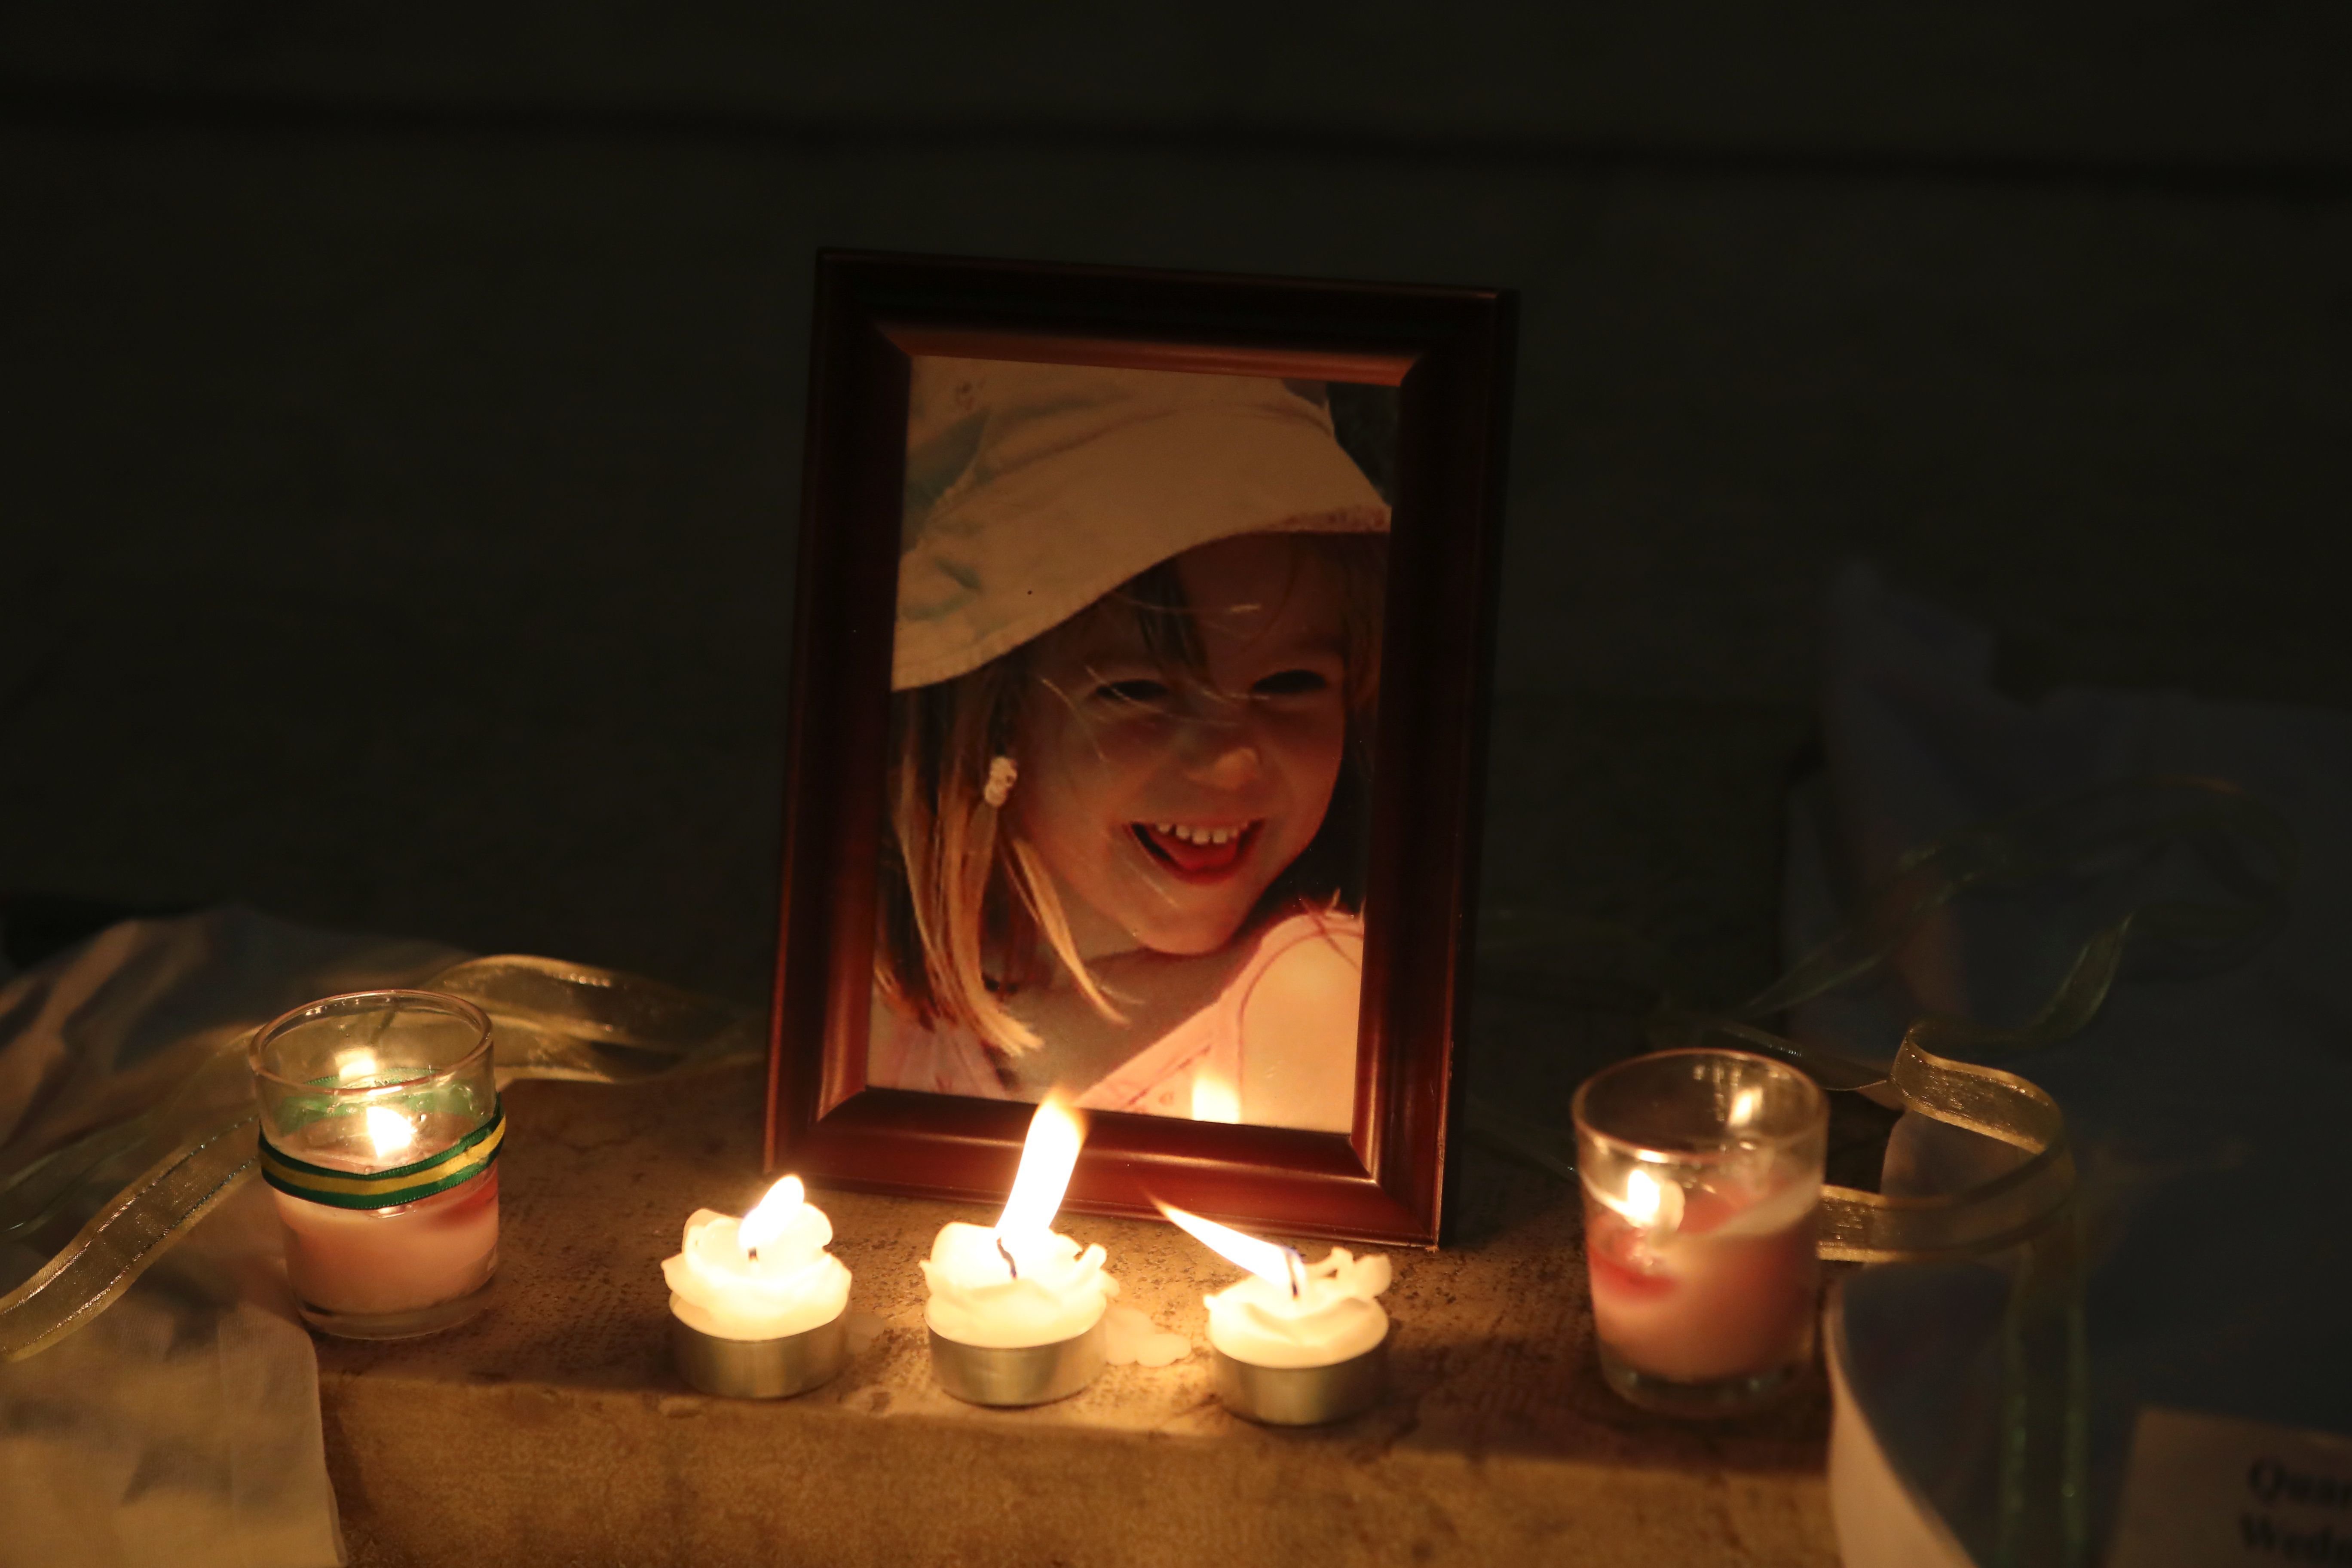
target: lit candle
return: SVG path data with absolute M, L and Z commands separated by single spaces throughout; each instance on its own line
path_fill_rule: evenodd
M 663 1274 L 670 1288 L 671 1344 L 679 1371 L 688 1384 L 703 1393 L 733 1397 L 783 1398 L 820 1386 L 838 1374 L 848 1363 L 845 1310 L 852 1276 L 826 1248 L 834 1235 L 828 1216 L 807 1202 L 803 1182 L 789 1174 L 779 1180 L 742 1219 L 708 1209 L 697 1210 L 686 1222 L 680 1253 L 663 1260 Z
M 1077 1391 L 1099 1371 L 1106 1354 L 1098 1329 L 1118 1285 L 1104 1269 L 1105 1251 L 1099 1245 L 1084 1247 L 1051 1228 L 1083 1142 L 1083 1122 L 1066 1104 L 1050 1094 L 1033 1117 L 1013 1187 L 994 1226 L 951 1222 L 939 1232 L 930 1258 L 920 1265 L 929 1289 L 925 1318 L 931 1332 L 934 1371 L 951 1394 L 985 1404 L 1034 1405 Z
M 1248 1271 L 1248 1277 L 1205 1300 L 1221 1399 L 1239 1415 L 1281 1425 L 1314 1425 L 1359 1413 L 1377 1397 L 1382 1381 L 1381 1357 L 1390 1321 L 1376 1300 L 1391 1283 L 1391 1267 L 1384 1256 L 1356 1257 L 1335 1246 L 1319 1264 L 1307 1265 L 1297 1251 L 1160 1203 L 1163 1215 L 1222 1256 Z
M 1579 1090 L 1574 1105 L 1594 1328 L 1604 1375 L 1613 1388 L 1640 1405 L 1675 1414 L 1717 1415 L 1752 1408 L 1789 1386 L 1811 1353 L 1818 1290 L 1816 1221 L 1825 1147 L 1826 1105 L 1819 1086 L 1782 1064 L 1740 1051 L 1678 1050 L 1633 1058 L 1598 1074 Z
M 1356 1258 L 1345 1248 L 1334 1247 L 1321 1263 L 1307 1267 L 1297 1252 L 1160 1203 L 1160 1212 L 1220 1255 L 1248 1271 L 1249 1277 L 1203 1300 L 1209 1311 L 1211 1344 L 1223 1353 L 1262 1367 L 1296 1368 L 1323 1366 L 1365 1353 L 1383 1341 L 1389 1321 L 1375 1299 L 1391 1283 L 1391 1266 L 1383 1255 Z
M 289 1279 L 306 1321 L 330 1332 L 384 1339 L 427 1332 L 462 1321 L 485 1305 L 499 1258 L 499 1185 L 496 1163 L 506 1126 L 492 1079 L 488 1018 L 461 999 L 417 992 L 378 992 L 329 998 L 295 1009 L 257 1033 L 249 1051 L 263 1114 L 258 1163 L 282 1220 Z
M 786 1175 L 740 1220 L 710 1209 L 697 1210 L 686 1222 L 681 1252 L 663 1261 L 664 1275 L 672 1290 L 670 1309 L 677 1319 L 702 1334 L 740 1341 L 769 1340 L 801 1333 L 836 1320 L 845 1309 L 852 1275 L 826 1248 L 834 1235 L 827 1215 L 805 1201 L 804 1184 L 795 1176 Z
M 1797 1184 L 1762 1192 L 1726 1180 L 1685 1188 L 1675 1177 L 1637 1167 L 1626 1173 L 1622 1188 L 1613 1193 L 1586 1183 L 1588 1250 L 1596 1335 L 1611 1351 L 1644 1374 L 1678 1383 L 1701 1383 L 1771 1370 L 1802 1358 L 1809 1349 L 1815 1302 L 1817 1188 Z
M 397 1172 L 449 1150 L 476 1130 L 470 1117 L 439 1114 L 412 1115 L 387 1106 L 368 1105 L 349 1115 L 316 1121 L 273 1149 L 264 1166 L 276 1174 L 274 1200 L 284 1226 L 289 1281 L 299 1300 L 319 1312 L 340 1318 L 405 1313 L 457 1299 L 486 1285 L 496 1265 L 499 1221 L 498 1173 L 488 1159 L 470 1179 L 405 1203 L 370 1207 L 344 1207 L 335 1200 L 383 1193 Z

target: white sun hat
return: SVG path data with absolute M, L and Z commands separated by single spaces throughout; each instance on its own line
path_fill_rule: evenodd
M 961 676 L 1054 627 L 1139 573 L 1204 543 L 1253 532 L 1380 532 L 1389 528 L 1390 508 L 1337 440 L 1318 385 L 1268 377 L 920 356 L 912 364 L 892 688 L 903 690 Z

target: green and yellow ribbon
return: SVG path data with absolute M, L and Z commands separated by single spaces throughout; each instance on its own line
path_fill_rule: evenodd
M 310 1163 L 289 1156 L 262 1135 L 258 1142 L 258 1162 L 261 1177 L 276 1190 L 310 1202 L 348 1210 L 373 1211 L 416 1202 L 458 1186 L 488 1170 L 503 1142 L 506 1121 L 501 1098 L 489 1120 L 458 1142 L 423 1160 L 380 1172 L 362 1173 Z

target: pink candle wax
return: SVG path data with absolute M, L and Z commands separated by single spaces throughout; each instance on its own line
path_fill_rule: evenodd
M 1643 1226 L 1586 1194 L 1586 1244 L 1597 1337 L 1627 1363 L 1652 1376 L 1680 1382 L 1706 1382 L 1767 1372 L 1800 1360 L 1809 1352 L 1816 1304 L 1816 1194 L 1801 1188 L 1774 1194 L 1725 1194 L 1699 1188 L 1685 1194 L 1677 1225 Z
M 284 1225 L 289 1279 L 299 1298 L 312 1308 L 341 1314 L 381 1314 L 418 1310 L 463 1297 L 484 1285 L 496 1268 L 499 1231 L 499 1174 L 495 1164 L 467 1183 L 414 1203 L 376 1210 L 352 1210 L 318 1204 L 278 1190 L 272 1192 Z M 335 1131 L 306 1147 L 299 1142 L 284 1152 L 311 1163 L 363 1173 L 419 1161 L 452 1145 L 473 1130 L 474 1123 L 455 1116 L 429 1115 L 416 1120 L 415 1142 L 388 1159 L 341 1134 L 341 1121 L 318 1124 Z

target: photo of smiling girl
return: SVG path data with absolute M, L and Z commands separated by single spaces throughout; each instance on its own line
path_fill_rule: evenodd
M 883 858 L 867 1079 L 871 1086 L 1032 1101 L 1057 1085 L 1086 1108 L 1338 1131 L 1352 1123 L 1363 929 L 1360 894 L 1389 507 L 1365 469 L 1339 442 L 1326 385 L 1265 377 L 919 356 L 912 363 Z

